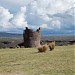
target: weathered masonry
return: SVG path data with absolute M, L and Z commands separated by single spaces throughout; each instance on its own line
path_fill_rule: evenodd
M 41 34 L 41 29 L 39 28 L 35 31 L 31 30 L 33 29 L 28 29 L 28 28 L 27 26 L 25 31 L 24 29 L 23 35 L 24 45 L 24 47 L 28 48 L 29 47 L 38 47 L 40 44 L 40 40 L 41 36 L 40 32 Z

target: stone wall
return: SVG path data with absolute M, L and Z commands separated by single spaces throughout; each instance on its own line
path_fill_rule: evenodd
M 28 28 L 27 26 L 25 31 L 24 29 L 23 35 L 24 45 L 24 47 L 28 48 L 29 47 L 38 47 L 40 44 L 40 39 L 41 35 L 40 32 L 41 34 L 41 29 L 39 28 L 35 31 L 31 30 L 33 29 L 28 29 Z

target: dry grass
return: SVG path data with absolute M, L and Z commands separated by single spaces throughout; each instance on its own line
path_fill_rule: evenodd
M 49 48 L 51 52 L 55 47 L 55 41 L 54 41 L 50 43 L 49 44 Z
M 44 44 L 46 45 L 40 45 L 42 46 L 38 47 L 38 51 L 41 52 L 46 52 L 48 49 L 48 45 Z
M 75 51 L 74 46 L 57 46 L 56 45 L 55 50 L 51 51 L 47 51 L 46 53 L 39 53 L 38 54 L 37 49 L 33 48 L 23 48 L 19 49 L 21 48 L 17 49 L 0 49 L 0 75 L 75 75 L 75 61 L 74 63 L 75 57 Z

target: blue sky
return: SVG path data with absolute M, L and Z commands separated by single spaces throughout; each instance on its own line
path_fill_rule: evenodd
M 0 0 L 0 32 L 7 32 L 18 33 L 22 33 L 26 26 L 27 27 L 34 29 L 38 29 L 36 28 L 41 27 L 43 32 L 43 33 L 47 34 L 48 32 L 49 36 L 51 34 L 74 34 L 75 23 L 74 22 L 74 17 L 75 11 L 74 13 L 75 5 L 74 7 L 75 0 Z

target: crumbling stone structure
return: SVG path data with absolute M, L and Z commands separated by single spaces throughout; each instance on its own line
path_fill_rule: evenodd
M 40 41 L 41 36 L 40 32 L 41 34 L 41 29 L 39 28 L 35 31 L 31 30 L 33 29 L 28 29 L 28 28 L 27 26 L 25 31 L 24 29 L 23 35 L 24 45 L 24 47 L 28 48 L 29 47 L 36 47 L 40 46 Z

